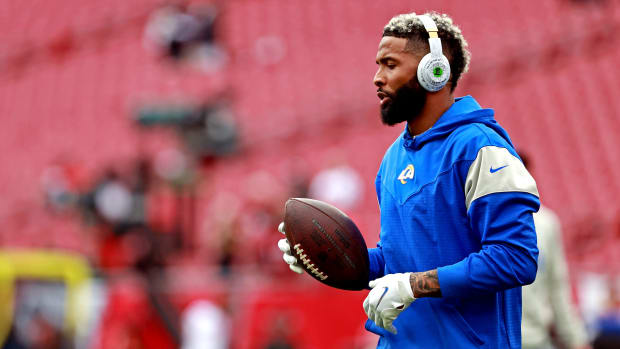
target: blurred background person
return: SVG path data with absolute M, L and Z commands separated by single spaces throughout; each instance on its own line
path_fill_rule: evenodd
M 182 326 L 183 330 L 182 345 L 181 349 L 228 349 L 230 341 L 230 320 L 228 316 L 222 309 L 212 302 L 204 300 L 200 300 L 192 303 L 187 307 L 182 315 Z
M 522 292 L 523 311 L 522 316 L 522 343 L 524 349 L 550 349 L 554 348 L 583 349 L 591 348 L 589 344 L 585 325 L 572 301 L 568 267 L 565 255 L 560 221 L 555 213 L 548 207 L 541 205 L 540 210 L 534 214 L 534 222 L 536 230 L 539 250 L 538 263 L 538 269 L 535 281 L 531 284 L 523 287 Z M 532 166 L 526 153 L 520 152 L 520 156 L 526 168 L 531 170 Z
M 311 180 L 308 194 L 312 198 L 327 202 L 346 212 L 356 207 L 363 198 L 363 183 L 358 172 L 346 162 L 345 154 L 341 150 L 333 149 L 328 154 L 325 168 L 321 169 Z
M 617 280 L 611 280 L 611 284 L 609 290 L 609 298 L 601 314 L 594 325 L 596 327 L 597 333 L 593 342 L 593 349 L 609 349 L 620 348 L 620 280 L 616 279 Z

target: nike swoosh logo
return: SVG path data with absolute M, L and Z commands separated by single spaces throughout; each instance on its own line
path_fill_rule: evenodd
M 494 169 L 492 166 L 490 169 L 490 173 L 494 173 L 508 166 L 509 165 L 505 165 Z
M 377 308 L 381 302 L 381 301 L 389 289 L 388 287 L 384 287 L 384 291 L 383 293 L 379 299 L 379 301 L 377 303 Z

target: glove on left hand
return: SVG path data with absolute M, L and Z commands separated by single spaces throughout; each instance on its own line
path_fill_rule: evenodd
M 278 245 L 279 249 L 283 252 L 283 257 L 284 261 L 288 264 L 290 269 L 295 272 L 299 274 L 303 273 L 303 269 L 291 252 L 291 248 L 288 240 L 285 238 L 278 241 Z M 284 221 L 279 224 L 278 230 L 283 234 L 285 234 Z

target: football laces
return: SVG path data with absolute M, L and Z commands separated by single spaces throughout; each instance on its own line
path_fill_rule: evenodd
M 329 277 L 322 272 L 313 264 L 309 258 L 304 252 L 303 247 L 302 249 L 299 243 L 294 246 L 294 248 L 297 254 L 301 260 L 306 269 L 310 271 L 311 273 L 322 281 L 328 278 Z

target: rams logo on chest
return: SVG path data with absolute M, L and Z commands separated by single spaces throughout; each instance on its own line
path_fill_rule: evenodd
M 397 179 L 403 184 L 406 184 L 408 179 L 413 179 L 414 175 L 414 168 L 412 164 L 409 164 L 400 174 Z

